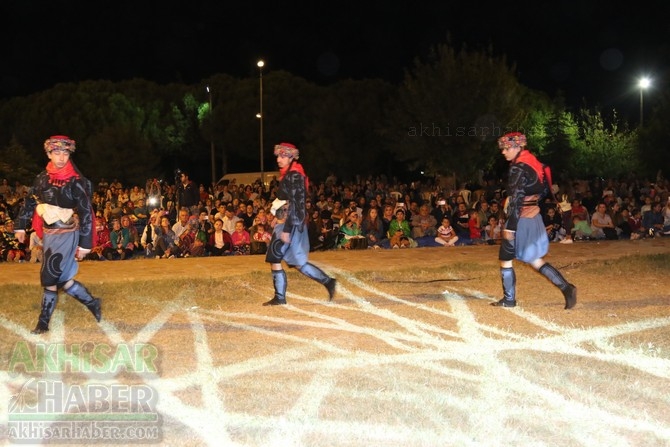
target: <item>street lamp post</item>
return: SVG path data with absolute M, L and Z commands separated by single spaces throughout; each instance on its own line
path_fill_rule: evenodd
M 260 109 L 259 113 L 260 127 L 260 133 L 259 137 L 260 145 L 260 167 L 261 179 L 262 187 L 265 188 L 264 177 L 264 161 L 263 138 L 263 122 L 264 118 L 263 109 L 263 83 L 262 70 L 264 66 L 264 60 L 260 60 L 256 63 L 259 68 L 259 93 Z
M 644 77 L 639 80 L 639 84 L 638 85 L 640 89 L 640 127 L 643 127 L 643 91 L 650 86 L 650 79 L 646 77 Z
M 213 139 L 213 116 L 212 99 L 212 95 L 211 90 L 209 85 L 207 85 L 206 90 L 208 94 L 209 104 L 210 124 L 211 132 L 210 136 L 211 164 L 211 175 L 212 187 L 216 184 L 216 180 L 215 155 L 215 145 Z

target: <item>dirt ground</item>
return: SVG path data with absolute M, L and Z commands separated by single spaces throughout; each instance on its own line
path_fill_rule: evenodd
M 140 259 L 121 261 L 81 262 L 78 279 L 84 283 L 100 283 L 151 280 L 167 275 L 172 278 L 222 278 L 257 271 L 270 271 L 262 255 L 227 257 L 172 259 L 168 260 Z M 497 269 L 498 246 L 465 246 L 461 247 L 435 247 L 411 249 L 350 251 L 340 250 L 312 253 L 309 259 L 317 264 L 321 262 L 352 272 L 431 268 L 456 263 L 473 263 Z M 670 237 L 632 241 L 581 242 L 570 244 L 552 244 L 546 260 L 558 267 L 584 263 L 588 260 L 598 260 L 617 259 L 625 256 L 654 254 L 670 252 Z M 24 264 L 2 263 L 0 267 L 1 276 L 0 284 L 39 284 L 39 264 Z
M 488 306 L 501 295 L 496 246 L 483 246 L 323 252 L 311 253 L 310 260 L 338 279 L 337 298 L 329 303 L 324 287 L 289 269 L 288 306 L 265 307 L 260 304 L 273 296 L 272 278 L 263 256 L 82 262 L 77 279 L 103 299 L 103 320 L 98 324 L 77 302 L 62 293 L 48 334 L 30 335 L 39 311 L 39 264 L 0 264 L 0 385 L 0 444 L 7 419 L 7 403 L 32 381 L 49 377 L 48 372 L 25 370 L 26 357 L 40 346 L 83 347 L 109 347 L 144 346 L 154 350 L 155 370 L 128 369 L 95 374 L 73 371 L 73 357 L 55 377 L 66 383 L 131 384 L 148 386 L 157 394 L 162 446 L 356 446 L 382 445 L 386 447 L 579 445 L 644 446 L 670 445 L 670 391 L 670 266 L 651 262 L 649 271 L 635 267 L 636 255 L 670 254 L 670 239 L 552 244 L 547 259 L 578 287 L 578 306 L 566 312 L 560 292 L 529 267 L 517 264 L 519 306 L 511 310 Z M 156 291 L 154 285 L 167 281 L 172 289 Z

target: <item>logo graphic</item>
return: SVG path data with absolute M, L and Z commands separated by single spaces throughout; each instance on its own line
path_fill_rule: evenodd
M 29 379 L 17 394 L 11 397 L 8 410 L 7 438 L 14 443 L 34 443 L 38 442 L 59 443 L 90 443 L 95 442 L 127 444 L 132 443 L 157 443 L 162 439 L 161 418 L 156 410 L 157 394 L 153 388 L 145 384 L 130 385 L 124 384 L 68 384 L 58 381 Z

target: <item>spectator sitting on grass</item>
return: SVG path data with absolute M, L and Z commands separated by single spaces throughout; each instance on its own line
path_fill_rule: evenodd
M 571 231 L 573 240 L 577 241 L 582 240 L 590 240 L 592 236 L 592 231 L 591 227 L 586 220 L 583 220 L 581 216 L 578 214 L 573 217 L 573 226 Z

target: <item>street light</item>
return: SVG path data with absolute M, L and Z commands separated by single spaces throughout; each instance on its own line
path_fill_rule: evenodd
M 208 94 L 209 103 L 210 125 L 210 134 L 211 156 L 211 171 L 212 187 L 216 184 L 215 154 L 215 147 L 213 139 L 213 118 L 212 97 L 212 93 L 208 84 L 206 90 Z
M 643 92 L 645 89 L 649 87 L 651 82 L 649 78 L 645 77 L 644 77 L 639 80 L 639 84 L 638 85 L 640 89 L 640 127 L 644 126 L 643 125 Z
M 256 63 L 259 68 L 259 91 L 260 111 L 257 115 L 260 121 L 260 167 L 261 179 L 262 187 L 265 188 L 264 177 L 264 162 L 263 139 L 263 121 L 264 117 L 263 112 L 263 85 L 262 70 L 264 66 L 264 60 L 260 60 Z

